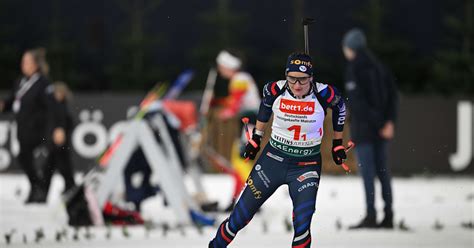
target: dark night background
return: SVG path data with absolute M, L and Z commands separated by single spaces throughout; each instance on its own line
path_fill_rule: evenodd
M 316 67 L 316 79 L 342 86 L 344 60 L 340 47 L 342 35 L 352 27 L 358 26 L 366 31 L 371 49 L 392 69 L 398 80 L 401 91 L 408 94 L 474 94 L 473 29 L 473 0 L 427 0 L 374 0 L 308 1 L 298 0 L 286 1 L 264 0 L 259 1 L 203 0 L 172 1 L 162 0 L 64 0 L 0 0 L 0 89 L 9 89 L 13 81 L 19 74 L 19 65 L 22 52 L 26 49 L 38 46 L 47 47 L 52 79 L 66 81 L 74 91 L 140 91 L 148 89 L 158 81 L 172 81 L 183 69 L 192 68 L 198 73 L 188 89 L 203 89 L 208 69 L 213 64 L 216 54 L 223 48 L 234 48 L 246 55 L 247 69 L 262 86 L 267 80 L 281 79 L 286 58 L 291 51 L 303 49 L 301 18 L 307 16 L 315 18 L 317 22 L 310 29 L 310 47 Z

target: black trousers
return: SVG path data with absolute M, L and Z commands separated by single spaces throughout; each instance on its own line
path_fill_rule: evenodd
M 70 145 L 61 146 L 57 146 L 53 145 L 50 149 L 50 151 L 45 163 L 43 166 L 43 177 L 45 189 L 47 192 L 51 183 L 52 177 L 56 169 L 57 169 L 63 178 L 65 182 L 65 191 L 69 190 L 75 186 L 75 183 L 73 175 L 73 171 L 70 154 Z
M 33 153 L 34 149 L 41 145 L 41 142 L 34 142 L 20 141 L 20 152 L 18 156 L 18 161 L 21 167 L 27 176 L 30 184 L 31 190 L 38 189 L 36 188 L 41 187 L 41 183 L 40 176 L 38 170 L 35 166 Z

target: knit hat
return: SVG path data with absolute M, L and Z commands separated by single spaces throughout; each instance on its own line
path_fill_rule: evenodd
M 358 28 L 354 28 L 350 30 L 344 35 L 344 37 L 342 43 L 342 45 L 357 51 L 361 49 L 366 47 L 367 43 L 366 41 L 366 37 L 363 31 Z
M 291 72 L 300 72 L 305 73 L 311 76 L 313 75 L 313 72 L 312 59 L 309 55 L 302 53 L 293 53 L 288 57 L 286 65 L 286 73 Z

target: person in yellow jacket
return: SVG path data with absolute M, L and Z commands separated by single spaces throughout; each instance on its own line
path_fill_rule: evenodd
M 224 102 L 224 107 L 219 114 L 219 118 L 223 120 L 238 117 L 239 122 L 242 117 L 249 117 L 249 129 L 252 130 L 255 124 L 257 114 L 259 109 L 261 98 L 258 88 L 253 78 L 248 72 L 242 71 L 242 60 L 236 55 L 226 50 L 222 50 L 218 55 L 216 59 L 218 72 L 225 79 L 229 80 L 228 95 Z M 240 140 L 234 140 L 231 155 L 231 163 L 237 175 L 234 192 L 232 201 L 229 207 L 226 208 L 226 211 L 231 211 L 234 205 L 235 201 L 244 185 L 251 170 L 253 164 L 244 160 L 243 154 L 247 140 L 241 124 L 242 134 Z

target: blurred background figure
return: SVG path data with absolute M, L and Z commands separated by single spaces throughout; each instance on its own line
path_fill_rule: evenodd
M 43 168 L 43 172 L 46 192 L 48 192 L 52 177 L 57 168 L 64 180 L 65 186 L 63 193 L 75 187 L 75 183 L 74 178 L 73 167 L 71 159 L 71 136 L 74 126 L 74 122 L 71 114 L 68 108 L 68 105 L 71 100 L 72 94 L 68 87 L 64 82 L 59 81 L 54 83 L 54 98 L 56 102 L 54 112 L 55 110 L 55 123 L 52 125 L 59 127 L 58 131 L 53 134 L 53 143 L 50 144 L 48 157 Z
M 351 116 L 351 133 L 353 141 L 357 144 L 356 151 L 364 184 L 366 203 L 366 215 L 361 222 L 349 228 L 373 228 L 377 227 L 388 228 L 393 228 L 392 192 L 390 171 L 387 165 L 387 142 L 394 138 L 394 124 L 396 120 L 398 99 L 397 90 L 392 75 L 367 47 L 366 37 L 360 29 L 354 28 L 345 34 L 342 43 L 342 49 L 345 57 L 348 61 L 345 84 Z M 376 219 L 374 178 L 376 175 L 379 179 L 382 187 L 382 196 L 385 203 L 384 211 L 385 215 L 383 221 L 377 224 Z
M 229 95 L 224 104 L 225 108 L 221 111 L 219 115 L 221 119 L 228 119 L 234 117 L 249 117 L 255 124 L 256 113 L 257 115 L 260 102 L 260 96 L 259 91 L 253 78 L 249 73 L 242 70 L 243 64 L 242 59 L 234 53 L 223 50 L 218 55 L 216 59 L 219 74 L 225 79 L 229 80 L 229 85 L 228 89 Z
M 54 126 L 56 102 L 53 95 L 53 87 L 48 78 L 49 66 L 46 60 L 46 51 L 42 48 L 27 50 L 23 55 L 21 63 L 21 68 L 22 74 L 18 80 L 14 84 L 12 92 L 8 98 L 0 103 L 0 109 L 3 112 L 13 112 L 18 126 L 18 133 L 17 135 L 20 146 L 20 152 L 17 159 L 28 178 L 30 186 L 30 193 L 25 203 L 45 203 L 47 194 L 45 181 L 42 178 L 35 166 L 33 153 L 35 149 L 52 141 L 51 137 L 60 135 L 65 130 Z
M 233 142 L 231 154 L 231 163 L 237 174 L 234 178 L 236 181 L 232 200 L 229 206 L 225 208 L 225 211 L 231 211 L 237 198 L 245 183 L 252 167 L 252 163 L 244 160 L 243 153 L 247 142 L 241 119 L 245 117 L 249 118 L 249 131 L 253 130 L 256 122 L 256 118 L 260 104 L 260 93 L 253 78 L 249 73 L 242 70 L 243 64 L 242 58 L 234 52 L 230 52 L 226 50 L 222 50 L 218 55 L 216 59 L 218 72 L 224 79 L 229 80 L 228 93 L 228 97 L 223 101 L 224 108 L 218 113 L 220 120 L 227 120 L 232 118 L 239 123 L 240 128 L 242 131 L 240 137 Z

